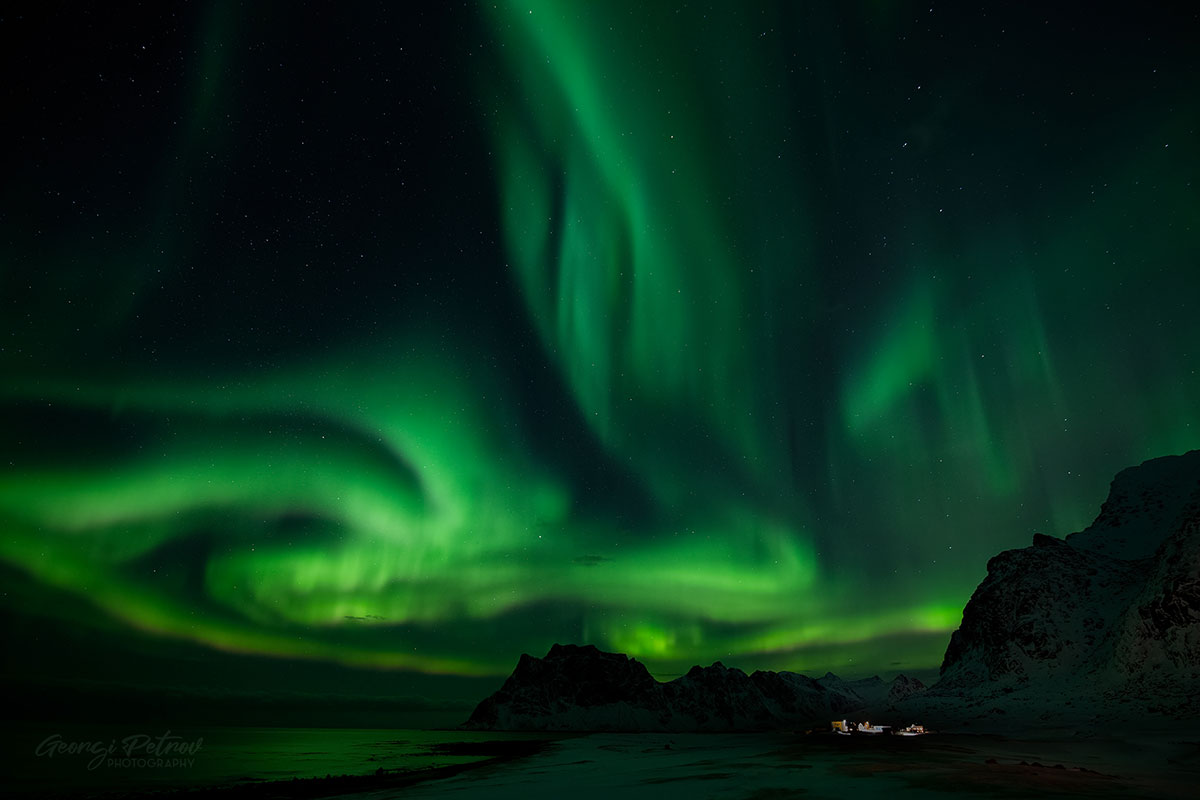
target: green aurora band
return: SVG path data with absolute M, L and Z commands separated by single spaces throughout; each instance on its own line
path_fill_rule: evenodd
M 1146 458 L 1200 446 L 1196 104 L 1166 93 L 1129 114 L 1089 122 L 1086 144 L 1061 133 L 1041 152 L 1042 135 L 982 130 L 990 116 L 1017 118 L 1020 104 L 975 110 L 968 78 L 899 57 L 898 19 L 878 9 L 861 19 L 862 38 L 893 71 L 832 67 L 855 42 L 839 42 L 833 13 L 819 6 L 676 13 L 672 6 L 535 1 L 480 8 L 481 51 L 470 83 L 492 155 L 503 252 L 494 264 L 442 264 L 467 280 L 506 264 L 532 344 L 518 351 L 499 321 L 472 336 L 452 310 L 410 315 L 372 307 L 370 332 L 350 325 L 310 349 L 256 365 L 214 356 L 187 364 L 89 359 L 80 354 L 140 331 L 151 264 L 186 259 L 187 241 L 162 214 L 128 250 L 88 261 L 87 228 L 46 256 L 7 230 L 6 301 L 42 315 L 105 284 L 97 303 L 27 329 L 10 314 L 0 390 L 9 420 L 0 482 L 0 557 L 51 588 L 84 596 L 109 615 L 141 630 L 234 651 L 463 675 L 503 674 L 521 651 L 541 653 L 554 641 L 583 641 L 643 658 L 659 675 L 718 658 L 745 668 L 870 670 L 934 668 L 990 555 L 1026 543 L 1033 530 L 1062 536 L 1089 523 L 1114 470 Z M 165 149 L 176 154 L 150 199 L 203 170 L 200 152 L 242 147 L 217 121 L 242 107 L 227 81 L 240 32 L 232 6 L 215 3 L 201 33 L 188 122 Z M 555 416 L 544 431 L 529 412 L 521 361 L 548 364 Z M 873 85 L 875 103 L 844 99 Z M 404 271 L 403 256 L 374 268 Z

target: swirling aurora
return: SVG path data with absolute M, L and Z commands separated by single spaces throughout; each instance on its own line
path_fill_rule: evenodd
M 1 559 L 44 589 L 43 608 L 79 596 L 124 627 L 222 650 L 463 676 L 504 674 L 520 653 L 571 640 L 637 655 L 660 674 L 719 658 L 745 668 L 869 670 L 934 668 L 989 557 L 1040 532 L 1062 536 L 1089 523 L 1115 470 L 1150 457 L 1200 447 L 1197 65 L 1185 32 L 1145 19 L 1150 42 L 1100 19 L 1084 29 L 1019 8 L 1002 18 L 906 4 L 731 4 L 722 8 L 535 0 L 388 18 L 360 9 L 277 15 L 214 2 L 176 19 L 155 8 L 17 92 L 23 149 L 10 150 L 3 227 Z M 36 42 L 59 22 L 5 22 Z

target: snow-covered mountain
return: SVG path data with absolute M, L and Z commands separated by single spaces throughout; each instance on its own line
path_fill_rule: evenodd
M 672 731 L 743 731 L 791 728 L 834 719 L 888 698 L 890 692 L 908 692 L 915 682 L 901 676 L 890 685 L 876 678 L 846 682 L 831 674 L 817 680 L 792 672 L 757 671 L 750 675 L 717 662 L 708 667 L 694 666 L 687 674 L 665 684 L 655 680 L 641 663 L 624 655 L 602 652 L 593 646 L 555 645 L 540 659 L 525 654 L 500 690 L 480 703 L 466 723 L 466 727 L 507 730 Z
M 952 636 L 937 684 L 910 709 L 955 699 L 977 714 L 1007 714 L 1044 719 L 1136 716 L 1151 711 L 1178 718 L 1200 715 L 1195 689 L 1200 685 L 1200 450 L 1157 459 L 1118 473 L 1097 519 L 1085 530 L 1060 540 L 1035 534 L 1031 547 L 1001 553 L 988 562 L 988 574 L 966 606 L 961 627 Z

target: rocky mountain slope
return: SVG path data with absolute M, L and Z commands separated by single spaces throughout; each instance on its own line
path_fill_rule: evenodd
M 750 675 L 717 662 L 709 667 L 693 667 L 687 674 L 665 684 L 655 680 L 641 663 L 624 655 L 602 652 L 593 646 L 555 645 L 540 659 L 525 654 L 500 690 L 480 703 L 465 726 L 472 728 L 511 730 L 704 731 L 763 730 L 796 727 L 837 718 L 912 690 L 920 682 L 900 676 L 890 685 L 877 678 L 846 682 L 829 673 L 820 680 L 789 672 L 757 671 Z
M 1035 534 L 1031 547 L 1001 553 L 988 562 L 988 574 L 966 606 L 961 627 L 952 636 L 938 680 L 925 702 L 937 697 L 955 698 L 993 713 L 1025 712 L 1043 718 L 1062 716 L 1073 705 L 1080 716 L 1119 712 L 1125 717 L 1154 710 L 1176 717 L 1200 715 L 1194 687 L 1200 686 L 1200 450 L 1183 455 L 1155 459 L 1118 473 L 1097 519 L 1087 529 L 1061 540 Z

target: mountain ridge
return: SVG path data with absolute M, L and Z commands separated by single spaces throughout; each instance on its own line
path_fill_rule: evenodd
M 901 676 L 889 684 L 876 677 L 847 682 L 829 673 L 818 680 L 795 672 L 754 671 L 751 675 L 716 661 L 709 667 L 693 666 L 686 674 L 667 682 L 656 681 L 639 661 L 626 655 L 601 651 L 593 645 L 555 644 L 543 659 L 524 654 L 503 687 L 478 705 L 464 727 L 480 729 L 523 730 L 689 731 L 734 731 L 788 728 L 840 716 L 892 697 L 902 697 L 923 686 L 918 679 Z

